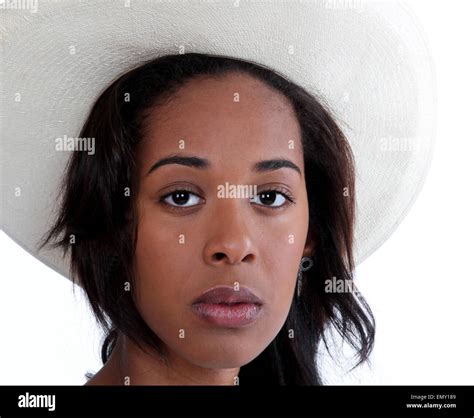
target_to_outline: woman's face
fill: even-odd
[[[135,290],[139,312],[148,325],[175,355],[195,365],[208,368],[235,368],[246,364],[259,355],[274,339],[285,322],[292,302],[301,257],[313,249],[305,246],[308,230],[308,206],[299,126],[291,106],[283,96],[251,77],[232,73],[218,80],[201,78],[183,86],[168,104],[154,109],[147,119],[145,136],[138,151],[140,185],[137,197],[138,235],[135,262],[136,281]],[[246,287],[264,302],[260,307],[247,306],[256,316],[249,324],[235,324],[225,314],[235,308],[221,306],[220,316],[214,323],[197,314],[192,304],[204,291],[220,285],[230,286],[239,294]],[[256,186],[257,195],[231,195],[232,186]],[[159,165],[151,170],[155,163],[170,156],[191,157],[195,159]],[[287,160],[293,168],[265,162],[269,160]],[[296,202],[291,203],[284,194]],[[276,192],[264,193],[278,188]]]

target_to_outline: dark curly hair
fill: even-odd
[[[141,317],[136,307],[133,292],[123,292],[124,282],[134,283],[132,264],[137,236],[137,226],[133,203],[138,182],[135,149],[143,134],[143,122],[151,109],[170,100],[179,87],[198,77],[221,77],[229,73],[241,73],[250,75],[286,97],[292,105],[301,128],[309,211],[309,236],[316,244],[313,268],[303,273],[301,297],[295,296],[284,326],[265,350],[254,360],[240,368],[239,384],[315,385],[324,384],[316,359],[322,341],[327,346],[327,328],[333,326],[356,351],[358,365],[367,360],[373,346],[375,331],[375,320],[367,303],[359,292],[333,293],[325,292],[325,281],[334,277],[353,282],[354,263],[352,250],[355,214],[355,194],[354,161],[350,145],[322,99],[318,99],[296,84],[274,70],[259,64],[235,58],[205,54],[191,53],[161,56],[123,74],[101,93],[92,109],[79,136],[96,138],[96,155],[78,152],[71,155],[59,193],[63,200],[56,220],[41,242],[40,248],[47,244],[61,248],[64,256],[70,250],[72,279],[84,288],[93,311],[106,336],[102,348],[102,360],[105,365],[121,332],[143,348],[151,348],[162,355],[162,342]],[[69,244],[71,235],[75,237],[74,245]],[[287,338],[292,328],[295,338]],[[127,187],[131,194],[123,193]]]

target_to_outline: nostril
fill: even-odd
[[[223,253],[216,253],[214,256],[214,258],[218,261],[222,260],[225,256],[225,254]]]

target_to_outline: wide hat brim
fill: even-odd
[[[159,55],[186,52],[201,52],[243,58],[271,67],[325,100],[348,138],[356,159],[356,191],[355,260],[358,265],[371,254],[391,235],[410,209],[421,189],[431,161],[435,131],[435,78],[429,51],[418,23],[410,11],[398,3],[322,1],[125,1],[39,1],[37,10],[8,8],[3,9],[2,48],[2,98],[0,111],[2,130],[2,227],[8,235],[30,253],[62,275],[70,278],[69,257],[63,258],[59,250],[37,250],[38,243],[52,223],[59,206],[58,189],[70,152],[56,152],[56,137],[77,137],[91,107],[100,92],[121,73]]]

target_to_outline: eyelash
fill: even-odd
[[[265,193],[274,191],[284,196],[286,200],[285,203],[280,206],[276,207],[272,207],[267,205],[261,205],[257,204],[257,206],[267,208],[273,210],[279,210],[283,209],[288,206],[296,203],[295,198],[291,196],[289,192],[285,189],[280,187],[274,187],[276,188],[266,189],[257,193],[257,196]],[[172,190],[159,198],[159,203],[163,204],[173,211],[177,211],[188,210],[192,208],[199,206],[197,205],[184,207],[171,205],[166,202],[165,203],[165,199],[177,192],[187,192],[191,194],[195,195],[199,197],[195,192],[183,186]]]

